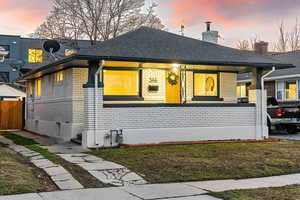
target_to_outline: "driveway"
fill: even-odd
[[[277,133],[272,133],[270,136],[270,138],[274,138],[284,140],[300,140],[300,134],[299,132],[294,134],[281,133],[279,132]]]

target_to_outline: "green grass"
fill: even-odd
[[[37,142],[32,139],[27,138],[14,134],[4,134],[3,136],[11,140],[17,145],[23,145],[21,146],[31,145],[38,144]]]
[[[36,178],[31,169],[26,165],[21,163],[22,159],[19,156],[4,152],[3,153],[0,148],[0,195],[4,195],[24,193],[28,193],[35,192],[44,191],[45,189],[42,182]]]
[[[145,176],[146,180],[152,183],[160,183],[175,182],[208,180],[225,179],[237,179],[269,176],[296,173],[300,172],[300,142],[275,142],[273,143],[235,143],[213,144],[187,145],[170,146],[142,147],[114,149],[110,149],[91,152],[93,154],[105,159],[121,164],[138,173]]]
[[[39,153],[47,159],[52,160],[54,163],[59,164],[60,157],[54,153],[52,153],[45,149],[37,145],[26,145],[26,148],[31,149],[29,150],[35,151]]]
[[[291,186],[282,187],[274,188],[263,188],[259,189],[243,190],[239,190],[227,191],[225,192],[212,194],[213,196],[224,199],[225,200],[296,200],[300,199],[300,186],[298,185],[293,185]]]

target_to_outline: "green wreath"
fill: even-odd
[[[173,85],[177,85],[178,81],[178,77],[179,78],[177,74],[173,72],[169,72],[168,75],[167,79],[169,83],[169,84]]]

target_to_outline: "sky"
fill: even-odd
[[[258,36],[259,39],[270,42],[275,41],[278,36],[278,26],[282,20],[285,22],[287,27],[291,27],[300,15],[300,0],[146,0],[148,1],[156,1],[159,5],[155,12],[160,16],[168,31],[179,34],[180,24],[185,24],[185,36],[201,39],[201,34],[205,29],[204,21],[213,21],[212,29],[219,31],[221,44],[234,47],[239,40],[249,39]],[[51,9],[51,4],[50,0],[0,0],[0,34],[9,34],[26,36],[34,30],[38,25],[42,23],[45,18],[49,13]]]

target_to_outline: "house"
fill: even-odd
[[[0,82],[10,83],[20,76],[19,75],[18,70],[11,66],[10,63],[12,63],[17,67],[22,67],[21,71],[24,72],[31,70],[36,64],[40,63],[44,63],[49,61],[49,55],[43,49],[43,43],[46,41],[42,39],[25,38],[15,35],[0,35],[0,48],[10,53],[5,57],[5,61],[0,63]],[[90,42],[86,40],[79,40],[75,41],[63,40],[61,43],[61,48],[59,52],[60,56],[69,55],[74,49],[74,47],[79,48],[86,48],[91,46]],[[23,67],[22,66],[26,66],[27,68]]]
[[[199,40],[173,34],[165,31],[144,27],[104,42],[97,48],[83,49],[72,55],[57,61],[43,65],[22,77],[19,81],[26,82],[28,88],[26,104],[27,114],[26,129],[38,133],[69,140],[82,132],[82,144],[86,147],[107,147],[122,144],[150,144],[168,142],[197,141],[206,140],[262,140],[268,137],[267,127],[263,116],[266,109],[262,103],[261,80],[263,70],[271,70],[274,66],[278,69],[292,67],[293,65],[281,62],[247,51],[242,51]],[[254,72],[252,76],[253,101],[248,104],[238,104],[236,94],[237,72]]]
[[[293,64],[296,68],[285,69],[277,70],[265,78],[265,88],[267,91],[267,95],[271,97],[276,97],[279,103],[284,104],[300,104],[300,51],[291,51],[293,52],[279,53],[274,53],[270,54],[270,57],[279,61]],[[252,75],[248,73],[238,74],[238,82],[237,93],[238,97],[242,98],[244,97],[248,97],[249,92],[249,87],[251,83],[250,76]]]
[[[16,88],[11,85],[2,83],[0,83],[0,100],[21,100],[26,97],[26,93],[23,91]]]

